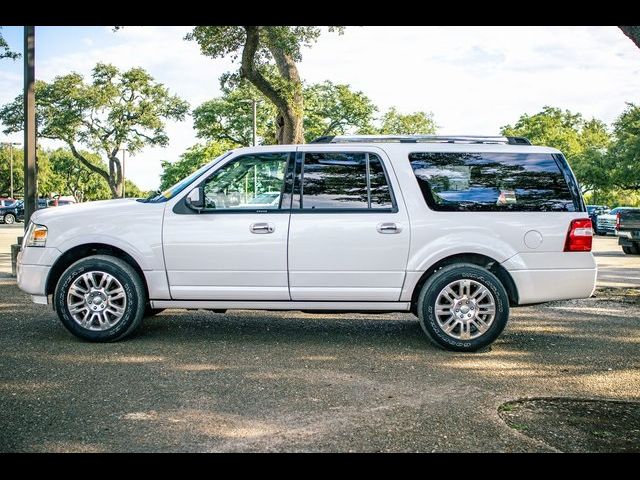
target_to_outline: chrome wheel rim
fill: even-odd
[[[470,279],[453,281],[443,288],[436,298],[435,309],[435,318],[441,329],[449,336],[458,340],[472,340],[481,336],[490,328],[495,318],[495,299],[492,293],[485,285]]]
[[[12,224],[14,223],[14,219],[13,215],[7,215],[4,220],[5,223],[8,224]]]
[[[127,304],[126,294],[120,281],[108,273],[100,271],[90,271],[79,276],[71,285],[67,294],[67,308],[74,321],[87,330],[102,331],[113,327],[123,318]]]

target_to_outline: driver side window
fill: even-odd
[[[216,210],[232,209],[249,210],[276,210],[280,208],[287,162],[289,157],[289,153],[266,153],[262,154],[248,155],[233,160],[215,172],[204,184],[204,197],[205,209]]]

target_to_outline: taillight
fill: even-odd
[[[615,229],[618,230],[619,230],[620,226],[620,215],[619,211],[616,215],[616,220]]]
[[[591,219],[576,219],[572,220],[567,234],[564,251],[566,252],[573,251],[591,251],[593,234]]]

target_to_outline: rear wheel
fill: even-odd
[[[4,215],[3,219],[5,224],[14,224],[16,219],[15,215],[11,213],[8,213]]]
[[[56,287],[54,304],[59,317],[65,327],[73,334],[85,340],[97,342],[107,342],[119,340],[131,334],[140,326],[145,312],[146,300],[145,288],[139,275],[129,264],[120,259],[106,255],[95,255],[80,260],[71,265],[61,276]]]
[[[458,264],[445,267],[438,271],[425,283],[420,294],[417,311],[421,326],[430,339],[439,346],[452,351],[475,351],[492,343],[500,334],[506,325],[509,314],[508,298],[505,289],[497,277],[487,270],[474,264]]]
[[[623,246],[622,248],[624,253],[627,254],[631,254],[636,255],[640,254],[640,247],[639,245],[634,243],[632,246]]]

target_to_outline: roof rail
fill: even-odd
[[[465,143],[488,144],[530,145],[532,144],[526,137],[499,136],[480,136],[462,135],[450,136],[428,135],[337,135],[335,136],[322,136],[315,139],[309,143],[370,143],[387,142],[410,143],[420,143],[424,142],[433,143]]]

